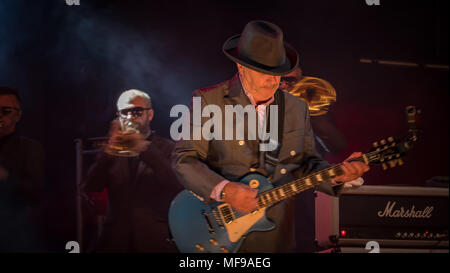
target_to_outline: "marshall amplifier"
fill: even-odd
[[[374,242],[382,249],[390,249],[392,253],[397,249],[426,249],[430,250],[437,249],[448,249],[448,204],[449,188],[396,186],[363,186],[358,189],[345,192],[338,198],[319,193],[316,199],[316,236],[319,246],[323,248],[328,248],[332,247],[346,249],[366,249],[367,242]]]

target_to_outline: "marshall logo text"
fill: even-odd
[[[434,207],[432,206],[427,206],[422,210],[415,210],[415,206],[414,205],[409,209],[405,209],[402,205],[399,210],[395,208],[396,203],[395,201],[391,203],[391,201],[388,201],[384,210],[385,211],[378,211],[378,217],[383,218],[381,217],[394,218],[431,218]]]

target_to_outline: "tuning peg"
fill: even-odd
[[[373,147],[377,147],[378,146],[378,142],[375,141],[373,144]]]
[[[389,166],[392,168],[394,168],[396,164],[396,161],[394,160],[390,161],[389,162]]]
[[[388,138],[389,143],[390,142],[393,142],[394,140],[392,136]]]
[[[403,160],[402,159],[398,159],[398,165],[400,166],[404,164]]]
[[[387,170],[388,167],[387,167],[386,163],[383,163],[382,166],[383,170]]]
[[[384,139],[383,138],[380,142],[381,145],[385,145],[386,144],[386,140]]]

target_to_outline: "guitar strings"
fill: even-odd
[[[329,175],[328,170],[334,169],[339,172],[342,172],[342,163],[340,163],[321,170],[317,172],[301,178],[295,180],[291,182],[259,194],[258,207],[261,208],[266,207],[283,200],[291,197],[310,188],[312,188],[328,180],[328,179],[321,181],[315,181],[311,178],[315,176],[326,174],[330,179],[339,175]],[[374,154],[381,152],[379,151],[373,151],[352,159],[352,161],[359,161],[364,160],[364,156],[370,158]],[[312,185],[306,185],[305,180],[309,178],[311,182],[312,180]],[[281,188],[286,196],[283,196],[278,192]],[[291,185],[295,185],[296,190],[293,190]],[[264,198],[269,200],[267,203]]]
[[[339,172],[343,172],[341,167],[343,163],[338,163],[340,164],[333,165],[314,173],[304,177],[295,180],[286,184],[258,194],[258,203],[257,208],[260,209],[271,205],[300,193],[308,189],[313,188],[318,185],[324,182],[329,181],[329,179],[341,175],[336,173]],[[385,150],[390,147],[385,147],[384,149],[372,151],[355,158],[352,158],[351,161],[364,161],[364,155],[370,163],[373,155]],[[325,174],[330,178],[320,181],[315,181],[312,177]],[[231,215],[233,213],[238,216],[242,214],[236,211],[235,211],[230,205],[231,209],[228,213],[223,214],[224,218]],[[329,174],[329,170],[335,170],[336,172],[334,176]],[[306,179],[310,179],[312,185],[307,185],[305,181]],[[281,188],[283,190],[284,196],[283,196],[278,192]],[[292,185],[295,185],[296,190],[293,190]],[[268,202],[267,202],[262,198],[268,199]]]

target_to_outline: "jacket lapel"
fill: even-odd
[[[225,105],[240,105],[245,108],[248,105],[252,105],[249,99],[244,91],[238,73],[229,81],[228,91],[224,97]],[[258,146],[258,140],[248,140],[248,129],[247,122],[245,122],[244,126],[244,139],[246,139],[246,145],[253,151],[257,152],[259,147]],[[236,128],[237,121],[234,115],[233,119],[234,125],[233,127]],[[258,116],[256,112],[256,117]],[[244,122],[243,120],[239,122]]]

